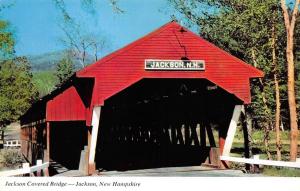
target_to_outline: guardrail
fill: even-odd
[[[261,165],[265,165],[281,167],[299,168],[300,168],[300,159],[298,159],[294,162],[286,161],[281,161],[267,160],[259,159],[259,155],[254,155],[254,157],[252,158],[242,158],[236,157],[224,156],[220,156],[220,160],[227,161],[242,163],[250,164]]]
[[[43,163],[42,164],[42,160],[37,160],[37,164],[34,166],[29,167],[29,163],[24,163],[22,164],[22,168],[14,170],[4,171],[0,172],[0,176],[6,177],[13,176],[22,176],[26,175],[33,176],[49,176],[48,168],[49,166],[49,162]]]
[[[21,147],[20,141],[18,140],[9,140],[5,141],[3,146],[5,147],[3,148],[9,148],[14,147],[12,148],[17,147]]]

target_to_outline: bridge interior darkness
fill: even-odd
[[[60,164],[68,169],[78,169],[79,165],[80,158],[81,152],[87,144],[87,133],[88,131],[84,121],[79,121],[73,122],[51,122],[50,143],[50,152],[51,160],[55,161],[55,162]]]
[[[122,170],[155,168],[162,167],[199,165],[205,161],[209,153],[210,147],[217,147],[212,132],[212,128],[219,129],[226,133],[235,103],[241,102],[234,95],[230,94],[207,80],[203,79],[143,79],[115,95],[105,101],[101,114],[100,126],[98,138],[96,157],[97,168],[107,170]]]

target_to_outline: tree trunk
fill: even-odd
[[[1,138],[3,145],[4,148],[5,139],[4,141],[4,129],[2,129],[1,134]]]
[[[267,104],[267,101],[266,96],[264,90],[264,88],[262,87],[262,93],[263,107],[265,111],[265,114],[267,118],[264,125],[264,140],[265,150],[269,160],[273,159],[272,158],[270,151],[269,143],[270,137],[270,132],[273,126],[272,120],[271,120],[269,116],[271,115],[270,110]],[[260,79],[261,86],[263,86],[262,80]]]
[[[278,81],[277,76],[275,73],[274,76],[275,87],[276,97],[276,107],[275,118],[275,122],[276,140],[276,144],[277,160],[281,161],[281,149],[282,149],[280,133],[280,106],[281,108],[280,100],[280,96],[279,85]]]
[[[267,119],[266,118],[266,123],[265,123],[263,128],[264,130],[264,140],[265,150],[269,160],[273,159],[272,158],[270,151],[269,145],[270,135],[269,137],[270,129],[272,129],[272,121]],[[268,117],[269,119],[270,114],[270,110],[267,103],[267,100],[264,89],[264,84],[261,78],[259,78],[261,92],[263,104],[264,111],[267,118]],[[253,49],[252,50],[252,57],[254,65],[257,65],[255,53]]]
[[[84,49],[82,57],[83,69],[85,67],[85,63],[86,51]]]
[[[272,121],[269,116],[271,115],[270,110],[268,106],[266,97],[264,89],[262,80],[260,79],[258,80],[260,81],[262,88],[262,94],[263,106],[265,111],[265,115],[267,116],[266,122],[264,126],[264,140],[265,150],[268,157],[268,160],[271,160],[272,158],[269,145],[270,136],[270,132],[272,128],[273,130],[272,125],[273,127]]]
[[[296,161],[297,155],[298,143],[298,131],[297,120],[296,103],[295,90],[294,71],[294,57],[293,52],[291,48],[291,43],[294,43],[291,39],[292,42],[288,43],[287,53],[288,67],[288,98],[290,117],[290,126],[291,130],[290,135],[291,140],[290,149],[290,160],[292,161]]]
[[[252,145],[253,141],[252,136],[252,117],[249,112],[248,113],[246,109],[246,124],[248,135],[248,140],[249,154],[249,158],[252,158],[253,154],[252,149]]]
[[[280,127],[280,109],[281,105],[280,101],[280,97],[279,82],[277,77],[278,73],[277,59],[276,54],[276,38],[275,23],[275,19],[273,16],[272,33],[272,59],[274,70],[274,75],[275,93],[276,106],[275,117],[275,122],[276,140],[276,144],[277,160],[281,161],[281,146]]]
[[[252,158],[253,155],[252,150],[252,141],[253,143],[252,136],[252,117],[248,110],[247,106],[245,106],[245,112],[243,116],[242,114],[242,124],[244,135],[243,133],[244,137],[245,155],[245,158]],[[252,173],[256,172],[255,171],[255,166],[251,164],[246,164],[246,170]]]
[[[95,63],[98,59],[98,54],[97,56],[98,48],[98,47],[96,43],[95,43],[94,47],[95,51],[94,55],[95,57]]]
[[[294,31],[296,20],[296,19],[298,12],[299,0],[295,0],[295,3],[293,11],[290,17],[288,10],[288,9],[286,5],[286,1],[285,0],[281,0],[281,6],[283,13],[287,36],[286,55],[287,59],[288,81],[288,99],[290,118],[290,153],[290,160],[292,161],[296,161],[297,155],[298,146],[297,143],[298,136],[297,115],[296,108],[295,85],[295,74],[294,69],[295,71],[294,60],[294,56],[293,52],[294,48]]]
[[[267,123],[265,127],[264,128],[264,141],[265,149],[268,159],[268,160],[272,160],[272,156],[270,150],[269,144],[270,136],[271,123]]]

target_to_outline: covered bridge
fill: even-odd
[[[198,165],[204,162],[209,152],[211,147],[219,147],[221,153],[228,152],[228,148],[223,149],[228,129],[239,115],[242,105],[251,103],[250,86],[250,79],[263,77],[262,72],[208,42],[175,22],[170,22],[138,40],[120,49],[77,72],[60,87],[34,104],[21,118],[22,132],[21,138],[23,154],[33,163],[38,158],[43,158],[46,162],[51,159],[59,162],[72,169],[78,168],[79,164],[86,164],[86,172],[91,173],[97,168],[122,170],[138,168],[148,168],[166,166]],[[212,126],[219,130],[219,145],[214,144],[211,131]],[[208,145],[206,135],[210,141]]]

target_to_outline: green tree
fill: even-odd
[[[38,72],[34,72],[33,75],[33,82],[37,89],[39,93],[39,96],[42,97],[48,94],[52,91],[54,90],[58,80],[56,76],[56,75],[55,71],[40,71]]]
[[[26,57],[15,57],[15,52],[14,48],[15,44],[14,35],[8,22],[4,20],[0,20],[0,129],[3,133],[3,131],[6,125],[12,122],[17,121],[20,116],[29,108],[31,103],[39,96],[32,82],[32,77],[30,65]],[[8,4],[1,2],[0,5],[0,12],[4,9],[9,7],[12,4]],[[2,133],[2,140],[4,134]]]
[[[264,139],[266,151],[270,160],[271,154],[269,151],[269,132],[275,126],[277,131],[279,131],[280,109],[280,98],[284,92],[279,92],[284,86],[285,79],[284,74],[285,69],[283,66],[284,60],[283,46],[285,42],[284,24],[281,22],[282,16],[280,8],[280,3],[276,0],[268,0],[264,1],[256,0],[248,1],[232,0],[228,1],[220,0],[193,0],[189,1],[179,0],[169,0],[189,26],[196,26],[202,36],[213,43],[245,61],[261,69],[265,72],[265,77],[255,82],[252,88],[253,98],[251,107],[256,125],[260,128],[264,129],[265,133]],[[281,148],[280,139],[278,139],[278,158],[281,159],[280,148]]]
[[[30,71],[30,65],[28,61],[25,57],[18,57],[10,60],[6,60],[0,63],[0,124],[0,128],[4,127],[8,124],[12,122],[17,121],[20,116],[24,113],[37,98],[38,94],[35,87],[32,82],[32,75]]]
[[[6,21],[2,20],[0,20],[0,62],[13,56],[14,52],[14,47],[15,43],[12,32],[10,32],[10,28],[8,23]],[[1,138],[3,141],[4,137],[4,132],[3,125],[1,124],[5,124],[5,116],[8,115],[7,110],[7,105],[5,105],[6,102],[8,98],[0,94],[0,113],[1,111],[0,118],[0,126]],[[2,3],[0,5],[0,12],[7,6]],[[1,85],[0,88],[1,90]],[[1,79],[1,75],[0,77]]]
[[[70,57],[67,56],[64,58],[57,64],[56,69],[56,75],[58,79],[58,84],[60,85],[62,83],[71,76],[74,72],[74,65]]]
[[[14,49],[15,41],[14,42],[13,34],[10,29],[9,24],[8,22],[1,20],[0,21],[0,59],[3,60],[11,57],[14,53]]]

